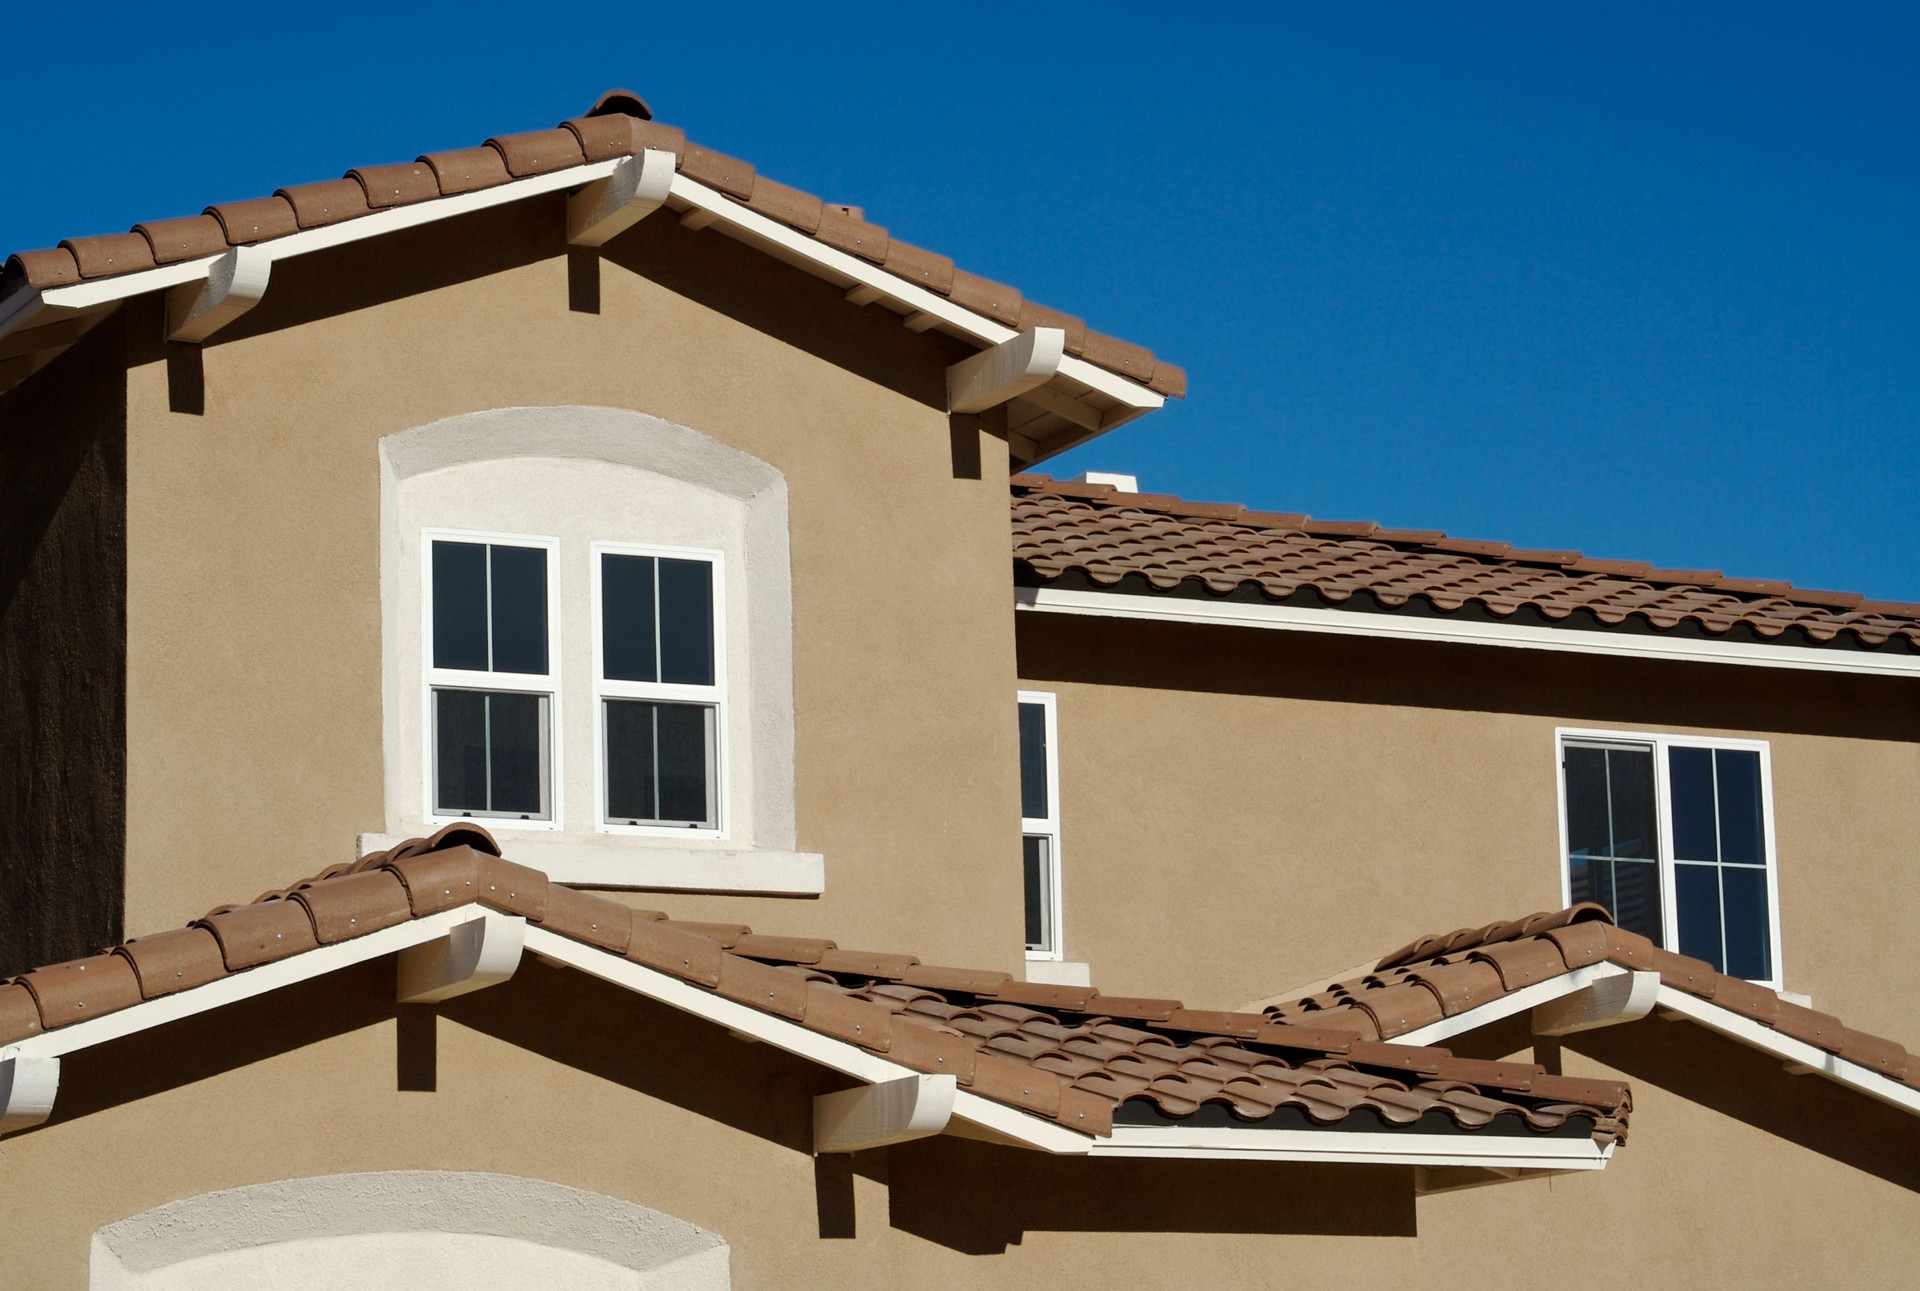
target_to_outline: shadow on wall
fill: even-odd
[[[1279,1234],[1402,1237],[1417,1235],[1412,1168],[1252,1162],[1061,1158],[941,1136],[895,1147],[887,1169],[892,1226],[966,1254],[995,1254],[1020,1243],[1027,1232],[1114,1232]]]
[[[1688,726],[1920,742],[1920,709],[1906,696],[1907,679],[1660,661],[1219,626],[1158,623],[1046,613],[1017,614],[1020,677],[1032,683],[1060,682],[1462,711],[1510,713],[1658,728]]]
[[[1564,1052],[1575,1052],[1620,1073],[1637,1092],[1654,1087],[1789,1142],[1909,1190],[1920,1191],[1920,1119],[1821,1077],[1788,1074],[1780,1060],[1691,1023],[1649,1018],[1558,1038],[1531,1037],[1526,1013],[1443,1043],[1461,1057],[1538,1062],[1552,1072],[1561,1072]],[[1641,1119],[1632,1125],[1633,1140],[1621,1152],[1672,1150],[1656,1140],[1660,1128]]]

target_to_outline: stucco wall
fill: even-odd
[[[1001,439],[949,426],[942,381],[958,343],[905,330],[894,316],[849,305],[835,289],[716,235],[653,219],[611,245],[592,313],[562,247],[559,197],[280,264],[265,302],[204,355],[199,379],[169,368],[155,344],[136,354],[129,385],[129,928],[167,927],[350,855],[354,834],[384,828],[380,634],[380,437],[453,415],[487,408],[568,404],[634,409],[698,431],[765,461],[785,475],[791,503],[797,846],[826,855],[828,892],[818,902],[685,896],[655,900],[681,915],[916,949],[930,959],[1015,966],[1019,958],[1019,889],[1010,840],[1016,825],[1012,634],[1007,608],[1006,449]],[[979,441],[978,477],[956,467],[956,433]],[[965,904],[967,919],[924,917]]]
[[[91,952],[119,938],[126,756],[124,742],[125,437],[124,326],[112,316],[32,380],[0,397],[0,975]]]
[[[1625,1073],[1636,1088],[1631,1138],[1606,1170],[1417,1198],[1405,1167],[1074,1160],[944,1138],[817,1164],[807,1151],[811,1097],[836,1085],[821,1070],[573,972],[528,960],[511,982],[396,1021],[389,961],[69,1056],[54,1121],[0,1142],[0,1211],[8,1284],[54,1291],[84,1286],[89,1234],[165,1202],[248,1184],[334,1173],[427,1168],[502,1172],[590,1190],[695,1224],[728,1242],[735,1287],[1232,1287],[1472,1285],[1494,1288],[1808,1284],[1887,1288],[1906,1284],[1919,1211],[1912,1119],[1816,1079],[1802,1079],[1693,1027],[1647,1020],[1542,1052],[1540,1058],[1577,1074]],[[1486,1053],[1525,1052],[1515,1036],[1491,1035]]]
[[[1090,961],[1095,981],[1114,991],[1172,995],[1213,1008],[1247,1004],[1374,959],[1416,937],[1560,905],[1556,726],[1762,737],[1771,746],[1785,985],[1856,1027],[1920,1045],[1920,963],[1903,928],[1920,898],[1920,693],[1913,682],[1711,665],[1682,665],[1225,628],[1162,625],[1025,613],[1019,616],[1021,687],[1058,693],[1067,957]]]

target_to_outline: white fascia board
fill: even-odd
[[[868,301],[884,301],[911,320],[917,315],[986,347],[997,346],[1019,334],[1016,330],[955,304],[949,299],[760,214],[678,172],[672,181],[671,198],[708,217],[706,226],[716,227],[849,289],[867,288],[860,296]],[[1164,396],[1086,361],[1069,356],[1061,361],[1058,374],[1108,397],[1136,415],[1165,406]]]
[[[1669,986],[1662,986],[1657,999],[1657,1007],[1798,1066],[1907,1112],[1920,1116],[1920,1091],[1719,1006]]]
[[[1522,648],[1687,662],[1705,662],[1872,675],[1920,677],[1920,656],[1786,645],[1706,640],[1625,632],[1613,632],[1241,602],[1048,588],[1015,588],[1017,610],[1229,626],[1237,626],[1435,642]]]
[[[69,1053],[286,987],[370,960],[449,936],[453,930],[478,918],[511,919],[470,903],[448,911],[415,919],[357,938],[297,953],[283,960],[236,972],[204,985],[143,1002],[104,1016],[30,1037],[0,1049],[0,1060],[21,1056],[50,1057]]]
[[[250,250],[262,253],[266,264],[550,193],[572,189],[610,176],[624,157],[570,168],[453,196],[380,210],[361,217],[252,244]],[[154,268],[30,293],[0,309],[0,336],[46,311],[59,316],[208,278],[228,252]]]
[[[1432,1167],[1467,1166],[1495,1169],[1593,1170],[1603,1168],[1611,1157],[1613,1144],[1603,1147],[1590,1139],[1478,1135],[1470,1131],[1445,1135],[1352,1131],[1167,1126],[1115,1126],[1111,1138],[1095,1141],[1088,1155],[1191,1159],[1276,1160],[1308,1162],[1413,1165]]]
[[[1433,1045],[1457,1035],[1464,1034],[1576,993],[1607,979],[1627,975],[1632,971],[1606,962],[1584,967],[1503,995],[1484,1004],[1391,1039],[1387,1043],[1417,1046]]]

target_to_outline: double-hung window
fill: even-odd
[[[426,544],[430,613],[428,657],[429,800],[434,816],[487,818],[555,823],[554,727],[558,719],[557,646],[551,569],[554,544],[550,539],[429,532]]]
[[[721,553],[600,543],[593,546],[595,696],[602,828],[612,832],[717,831],[723,828],[720,743],[725,726],[724,654],[717,606],[722,603]]]
[[[1662,946],[1709,962],[1717,971],[1777,987],[1781,983],[1768,747],[1760,742],[1594,732],[1560,732],[1560,749],[1566,899],[1596,901],[1611,910],[1619,926],[1644,934]]]
[[[1018,697],[1024,895],[1026,948],[1029,958],[1062,959],[1059,792],[1056,703],[1052,694],[1021,692]]]

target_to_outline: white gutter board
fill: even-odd
[[[1688,662],[1705,662],[1872,675],[1920,677],[1920,654],[1707,640],[1649,634],[1535,626],[1180,597],[1026,587],[1014,589],[1017,610],[1227,626],[1248,627],[1462,644],[1536,649]]]

